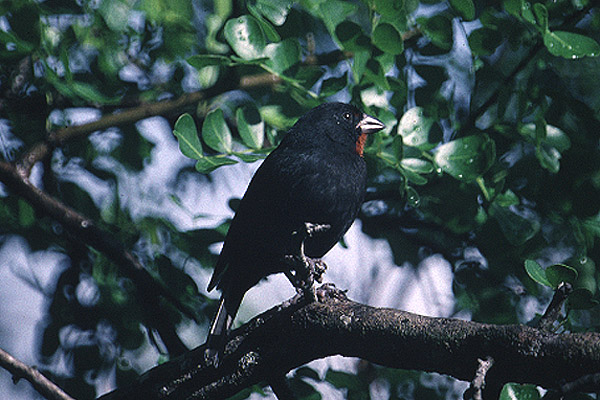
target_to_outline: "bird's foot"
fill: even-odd
[[[312,274],[315,281],[319,283],[323,283],[323,276],[327,269],[327,265],[326,264],[322,259],[318,258],[307,258],[308,261],[311,265],[310,270]]]
[[[286,259],[290,265],[290,269],[285,272],[286,276],[295,288],[298,294],[303,296],[310,302],[316,300],[314,285],[315,278],[310,268],[314,268],[309,258],[302,256],[286,256]]]
[[[298,248],[298,254],[294,255],[286,255],[285,260],[289,266],[288,270],[285,274],[299,294],[303,295],[307,301],[311,302],[317,300],[314,284],[315,281],[321,283],[323,279],[323,275],[327,268],[326,264],[320,259],[307,257],[304,252],[304,242],[307,238],[331,228],[329,224],[316,224],[305,221],[303,230],[296,231],[294,235],[299,239]]]
[[[327,268],[326,264],[323,260],[316,258],[315,259],[304,256],[286,256],[286,260],[290,265],[290,270],[286,274],[286,275],[299,294],[305,296],[309,301],[313,301],[317,300],[314,287],[314,282],[322,283],[324,274]]]

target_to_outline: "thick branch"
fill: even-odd
[[[36,391],[46,398],[52,400],[74,400],[72,398],[35,368],[30,367],[12,356],[8,353],[1,349],[0,350],[0,366],[7,370],[13,375],[13,379],[16,383],[19,379],[23,378],[30,382]]]
[[[494,359],[494,367],[488,371],[487,378],[502,382],[532,383],[548,388],[556,387],[560,382],[577,380],[581,376],[600,371],[600,333],[554,334],[523,325],[500,326],[445,318],[430,318],[392,309],[374,308],[337,297],[307,304],[294,304],[269,310],[233,332],[219,370],[204,365],[204,346],[199,347],[180,358],[150,370],[134,385],[106,395],[103,400],[128,399],[134,394],[140,398],[151,399],[221,399],[232,395],[243,388],[269,379],[275,372],[283,373],[317,359],[337,354],[350,357],[357,357],[387,367],[435,372],[450,375],[462,380],[471,380],[478,367],[478,358],[489,356]]]

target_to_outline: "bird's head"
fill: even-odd
[[[288,135],[298,141],[309,142],[318,145],[333,145],[352,150],[362,157],[367,135],[379,131],[386,126],[377,119],[364,113],[353,105],[342,103],[326,103],[312,109],[298,120]]]

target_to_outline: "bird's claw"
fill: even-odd
[[[327,268],[326,264],[320,259],[315,259],[307,257],[304,253],[304,242],[307,238],[331,228],[329,224],[318,224],[305,222],[303,230],[295,232],[299,240],[298,247],[298,254],[285,256],[286,261],[290,267],[285,273],[287,277],[296,289],[298,293],[302,295],[309,301],[317,301],[314,285],[314,281],[322,283],[323,275]]]
[[[321,259],[308,259],[308,260],[311,265],[310,269],[315,281],[319,283],[323,283],[323,276],[327,269],[327,266],[325,262]]]
[[[289,255],[285,257],[290,266],[290,270],[285,273],[287,277],[296,289],[298,293],[303,295],[311,301],[316,301],[316,296],[314,286],[314,281],[321,283],[323,279],[323,275],[327,268],[327,265],[320,259],[313,259],[302,255],[298,256]]]

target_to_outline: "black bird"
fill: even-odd
[[[327,227],[305,238],[303,250],[308,258],[320,258],[336,244],[352,224],[364,199],[367,175],[363,152],[367,134],[376,132],[384,128],[384,124],[351,105],[342,103],[326,103],[311,110],[299,119],[282,140],[279,146],[266,158],[253,177],[232,221],[208,288],[209,292],[216,287],[222,292],[217,313],[212,323],[207,343],[206,359],[216,366],[226,338],[227,332],[235,316],[246,291],[268,275],[280,272],[289,272],[290,264],[285,261],[287,256],[299,254],[297,233],[304,229],[306,223]]]

